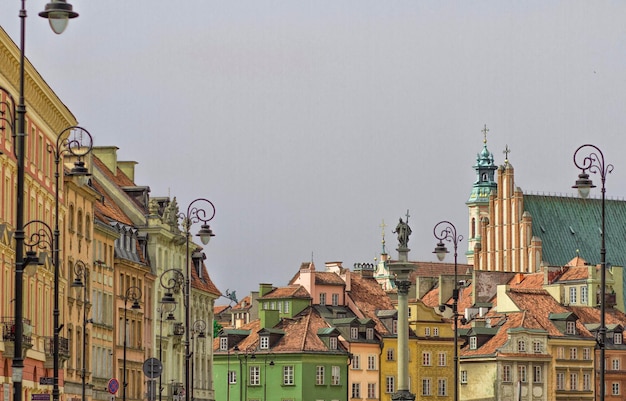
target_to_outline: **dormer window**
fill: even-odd
[[[337,350],[338,341],[337,337],[330,337],[329,340],[329,349],[332,350]]]
[[[269,349],[269,336],[260,336],[260,342],[259,347],[264,350]]]
[[[477,338],[475,336],[471,336],[473,337],[470,337],[470,349],[473,350],[477,349]]]
[[[577,334],[576,333],[576,325],[575,321],[567,321],[566,324],[566,334],[573,335]]]
[[[227,351],[228,349],[228,337],[220,337],[220,350],[223,351]]]
[[[615,332],[613,337],[614,343],[615,344],[622,344],[623,342],[623,333],[621,332]]]
[[[326,293],[321,293],[319,294],[320,302],[319,302],[322,306],[326,305]]]
[[[359,330],[358,327],[351,327],[350,330],[350,338],[353,339],[358,339]]]
[[[523,340],[519,340],[518,343],[518,352],[526,352],[526,342]]]
[[[332,306],[338,306],[339,304],[339,294],[334,293],[334,294],[331,295],[332,301]]]
[[[369,340],[373,340],[374,338],[374,329],[372,328],[367,328],[366,331],[366,339]]]

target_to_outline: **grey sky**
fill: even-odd
[[[136,183],[151,186],[153,196],[174,195],[184,207],[196,197],[209,197],[218,208],[212,227],[217,235],[206,249],[209,273],[221,291],[236,289],[240,298],[263,282],[285,285],[303,261],[343,261],[345,266],[372,260],[380,251],[382,219],[386,220],[388,249],[395,258],[396,236],[390,232],[400,217],[410,210],[412,260],[434,260],[432,227],[440,220],[451,220],[465,237],[467,233],[466,201],[475,177],[472,167],[482,146],[482,126],[489,126],[488,145],[501,165],[506,143],[512,150],[509,158],[516,170],[516,183],[525,191],[569,193],[577,172],[571,160],[576,147],[588,141],[598,145],[616,168],[607,181],[608,197],[625,196],[626,162],[622,162],[626,128],[626,3],[622,1],[228,1],[188,0],[183,2],[134,0],[119,3],[71,0],[79,16],[60,37],[53,34],[38,14],[47,1],[28,0],[27,56],[84,127],[93,134],[97,145],[117,145],[121,159],[138,161]],[[19,0],[0,2],[0,25],[17,41]],[[468,245],[462,241],[460,262]]]

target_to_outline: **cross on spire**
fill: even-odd
[[[486,145],[487,141],[487,134],[489,131],[489,130],[486,125],[487,124],[485,124],[483,129],[481,131],[484,135],[484,142]]]
[[[407,209],[406,218],[406,223],[408,224],[409,219],[410,215],[409,213],[409,209]]]
[[[505,149],[503,150],[503,154],[505,154],[505,164],[508,164],[508,155],[511,151],[507,144],[506,146],[505,144]]]

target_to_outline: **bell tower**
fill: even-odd
[[[489,131],[486,124],[482,131],[484,137],[483,142],[483,149],[477,155],[477,159],[476,163],[473,167],[476,172],[476,179],[473,185],[469,198],[466,202],[469,213],[468,250],[466,253],[468,264],[474,264],[474,252],[475,246],[481,242],[480,233],[480,224],[481,218],[488,216],[489,202],[489,198],[492,192],[497,190],[497,183],[495,180],[495,172],[498,168],[494,163],[494,159],[493,154],[487,149],[487,134]]]

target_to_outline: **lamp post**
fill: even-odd
[[[453,300],[452,307],[453,311],[454,327],[454,401],[459,401],[459,367],[458,344],[458,302],[459,298],[458,277],[458,265],[457,261],[458,253],[458,243],[463,239],[463,235],[457,235],[456,227],[448,221],[441,221],[434,226],[433,233],[435,238],[439,241],[434,251],[439,261],[443,261],[448,251],[443,241],[452,242],[454,249],[454,279]]]
[[[122,396],[122,401],[126,401],[127,375],[126,367],[127,359],[127,312],[128,310],[127,305],[128,301],[133,301],[131,309],[135,310],[139,310],[141,307],[139,301],[142,296],[142,292],[140,288],[136,286],[131,286],[126,289],[124,300],[124,318],[123,322],[124,326],[123,357],[123,373]]]
[[[175,319],[173,312],[176,308],[176,304],[174,303],[172,304],[161,304],[158,309],[159,314],[160,318],[159,333],[159,361],[163,364],[162,355],[162,340],[163,334],[162,330],[163,324],[163,314],[167,313],[166,321],[174,321]],[[162,384],[162,373],[159,377],[159,401],[162,401],[162,393],[163,389]]]
[[[74,265],[75,278],[71,285],[71,287],[78,289],[83,288],[83,314],[82,319],[83,323],[82,328],[82,373],[81,381],[82,387],[81,400],[86,401],[86,360],[87,352],[86,343],[87,339],[86,330],[86,325],[92,321],[87,319],[87,302],[88,288],[87,284],[89,272],[87,267],[83,262],[79,260]]]
[[[606,201],[605,197],[606,191],[605,183],[607,175],[613,171],[614,166],[611,164],[605,164],[604,156],[601,150],[597,146],[590,144],[585,144],[577,148],[574,154],[573,159],[575,166],[582,170],[572,188],[577,188],[579,194],[583,199],[589,196],[590,189],[596,187],[591,180],[587,171],[599,174],[601,179],[601,231],[600,235],[601,241],[600,253],[601,261],[600,307],[600,324],[598,331],[597,343],[600,351],[599,372],[599,400],[605,400],[605,358],[606,326],[605,319],[606,311],[605,307],[606,299],[606,256],[605,233],[605,206]],[[578,152],[583,152],[580,156]]]
[[[24,196],[25,174],[25,123],[26,107],[24,94],[25,78],[25,22],[27,15],[25,7],[25,0],[21,0],[21,7],[19,11],[20,24],[19,87],[18,106],[11,108],[13,112],[9,124],[15,137],[15,144],[14,151],[16,158],[17,169],[16,186],[16,215],[14,236],[15,240],[15,301],[14,305],[15,323],[15,338],[14,347],[16,351],[12,361],[13,391],[13,401],[22,401],[22,378],[24,366],[24,361],[22,353],[23,317],[23,275],[25,266],[24,251]],[[61,33],[67,25],[67,20],[79,16],[72,9],[71,5],[62,0],[52,0],[39,15],[49,19],[51,26],[56,33]],[[0,88],[10,98],[14,105],[13,98],[6,89]],[[58,391],[53,393],[54,401],[58,401]],[[58,377],[54,377],[55,382],[58,382]]]
[[[190,358],[192,358],[191,361],[191,401],[195,400],[194,399],[193,387],[194,383],[194,364],[195,354],[194,356],[195,350],[195,339],[198,338],[202,339],[206,338],[206,321],[199,319],[194,322],[192,328],[192,332],[193,336],[192,341],[192,346]]]
[[[267,380],[267,360],[270,355],[270,359],[269,366],[274,366],[275,364],[271,353],[265,355],[264,362],[264,370],[263,375],[264,373],[263,380],[264,378],[263,387],[263,392],[264,394],[263,401],[267,401],[267,390],[266,386]]]
[[[182,227],[184,231],[186,248],[185,263],[185,273],[183,274],[180,270],[170,269],[163,272],[161,276],[161,285],[165,288],[171,290],[182,281],[184,283],[183,292],[183,299],[185,311],[185,401],[190,401],[191,384],[190,364],[191,360],[190,349],[190,328],[192,324],[190,303],[191,289],[190,237],[191,237],[190,231],[191,227],[194,223],[202,222],[201,227],[199,231],[196,235],[200,237],[202,243],[206,246],[214,235],[208,223],[215,215],[215,207],[212,202],[204,198],[199,198],[192,201],[189,205],[186,213],[178,213],[177,218],[182,220]],[[172,292],[163,295],[162,303],[176,303]],[[174,278],[167,279],[163,281],[167,274],[174,274]],[[198,206],[203,204],[205,205],[206,209]]]

